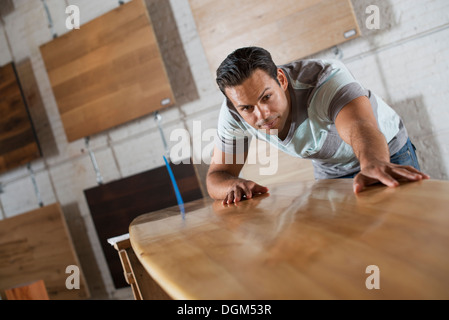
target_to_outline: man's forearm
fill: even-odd
[[[375,127],[371,123],[360,121],[351,127],[350,143],[356,156],[360,163],[361,169],[375,162],[381,161],[386,162],[390,162],[390,154],[388,145],[383,134]]]
[[[212,198],[215,200],[220,200],[225,198],[229,189],[234,185],[236,180],[239,180],[239,178],[234,176],[227,172],[223,171],[215,171],[208,174],[206,180],[207,189],[210,196]]]
[[[387,141],[382,133],[379,129],[370,103],[367,97],[363,96],[355,99],[342,108],[336,118],[335,123],[340,136],[344,141],[352,147],[355,154],[360,163],[360,172],[354,177],[354,192],[358,193],[363,190],[365,186],[380,182],[390,187],[394,187],[400,185],[396,179],[404,178],[413,181],[430,178],[414,168],[409,166],[401,166],[391,163],[390,158],[390,153]]]

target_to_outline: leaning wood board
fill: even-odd
[[[30,162],[42,156],[41,153],[24,97],[14,64],[10,63],[0,68],[0,173],[7,171]]]
[[[90,294],[86,285],[81,266],[78,260],[60,205],[56,203],[0,221],[0,291],[36,281],[43,280],[50,299],[55,300],[71,300],[88,298]],[[71,274],[66,274],[66,268],[71,265],[79,266],[80,273],[80,289],[74,289],[70,290],[66,288],[66,279]]]
[[[128,286],[123,276],[123,270],[117,252],[106,240],[129,232],[128,228],[133,219],[142,214],[173,206],[177,203],[176,197],[167,168],[163,166],[143,172],[138,174],[85,190],[84,192],[103,252],[107,261],[110,272],[116,288],[120,288]],[[176,165],[170,164],[184,202],[196,200],[203,197],[193,164],[181,164]]]
[[[199,200],[189,203],[184,222],[176,213],[175,208],[140,216],[130,224],[130,242],[137,256],[151,276],[174,299],[252,299],[449,299],[449,198],[449,182],[430,180],[402,184],[396,188],[373,186],[356,196],[352,190],[352,179],[280,183],[269,185],[270,194],[224,207],[220,201]],[[379,289],[367,289],[366,280],[371,284],[372,271],[367,272],[367,266],[377,266],[379,271]]]
[[[169,106],[173,105],[175,101],[147,10],[142,0],[133,0],[81,26],[79,30],[74,30],[40,47],[67,137],[69,142],[95,134]]]
[[[260,46],[271,52],[275,64],[284,64],[318,52],[359,36],[360,32],[350,0],[263,0],[226,0],[189,0],[200,37],[213,74],[225,57],[237,48],[249,46]]]

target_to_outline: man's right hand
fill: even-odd
[[[235,203],[241,201],[244,197],[248,199],[252,198],[254,194],[263,194],[268,192],[268,188],[260,185],[252,181],[248,180],[240,179],[236,179],[232,186],[228,190],[225,197],[222,202],[223,205],[228,204]]]
[[[223,205],[234,203],[241,201],[244,197],[248,199],[252,198],[256,194],[264,194],[268,192],[268,188],[260,185],[252,181],[240,178],[239,175],[244,164],[247,158],[247,152],[245,152],[243,161],[239,162],[234,154],[232,163],[228,163],[226,160],[226,154],[215,146],[207,176],[206,181],[208,192],[212,199],[222,201]]]

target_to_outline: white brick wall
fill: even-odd
[[[343,60],[359,81],[387,101],[403,118],[412,140],[416,147],[421,169],[435,179],[448,179],[449,162],[447,158],[447,144],[442,137],[447,137],[448,129],[449,110],[444,103],[449,97],[449,91],[445,88],[449,80],[449,44],[445,40],[449,35],[449,2],[444,0],[425,1],[421,0],[407,1],[353,1],[360,25],[365,22],[367,16],[364,12],[364,7],[369,4],[379,5],[381,15],[381,28],[377,30],[362,30],[365,36],[339,46],[343,53]],[[333,53],[329,49],[312,57],[332,57]]]
[[[445,0],[389,0],[353,0],[354,7],[360,24],[366,20],[365,7],[371,4],[379,5],[381,13],[381,30],[364,30],[364,36],[339,46],[344,55],[343,60],[355,75],[364,85],[383,97],[401,114],[417,148],[422,170],[436,179],[448,179],[449,161],[449,108],[445,105],[449,99],[448,81],[449,77],[449,1]],[[59,201],[63,207],[76,209],[67,209],[69,223],[84,224],[85,228],[72,227],[71,230],[84,230],[85,235],[74,235],[73,239],[87,239],[90,247],[75,244],[85,273],[90,273],[89,263],[101,270],[101,279],[91,284],[90,288],[94,298],[103,297],[103,291],[110,298],[133,298],[129,290],[114,290],[82,190],[97,185],[94,170],[82,139],[68,144],[50,84],[39,50],[40,45],[51,40],[52,36],[48,27],[47,18],[41,1],[14,0],[15,11],[3,18],[4,27],[0,25],[0,65],[27,58],[31,60],[56,146],[56,152],[32,163],[44,205]],[[92,137],[90,143],[105,182],[128,176],[163,165],[164,149],[153,114]],[[215,126],[222,97],[216,86],[207,62],[189,5],[187,0],[170,0],[184,48],[199,95],[198,100],[161,111],[165,134],[168,139],[173,129],[186,128],[193,134],[193,120],[200,120],[204,131]],[[25,166],[0,175],[4,193],[0,194],[0,218],[13,216],[37,208],[38,204],[30,176]],[[60,35],[65,34],[65,7],[70,4],[79,5],[81,13],[81,25],[118,6],[118,1],[104,0],[47,0],[56,31]],[[313,57],[333,57],[332,50],[326,50]],[[200,159],[201,153],[194,156]]]

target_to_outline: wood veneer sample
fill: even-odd
[[[41,157],[41,153],[31,120],[28,111],[19,80],[13,63],[10,63],[0,68],[0,173],[4,172],[22,165]]]
[[[241,47],[252,46],[262,47],[270,51],[276,64],[284,64],[318,52],[359,36],[360,32],[350,0],[289,0],[272,0],[268,1],[252,0],[226,0],[189,0],[199,33],[213,74],[228,54]]]
[[[98,133],[172,105],[175,101],[147,10],[142,0],[133,0],[81,26],[79,30],[74,30],[40,47],[56,100],[66,134],[69,142]]]
[[[86,285],[78,259],[59,203],[56,203],[9,218],[0,221],[0,291],[38,280],[43,280],[50,300],[75,300],[88,298],[90,294]],[[66,288],[66,280],[74,272],[66,273],[66,268],[71,265],[79,266],[80,273],[80,289],[70,289]]]

